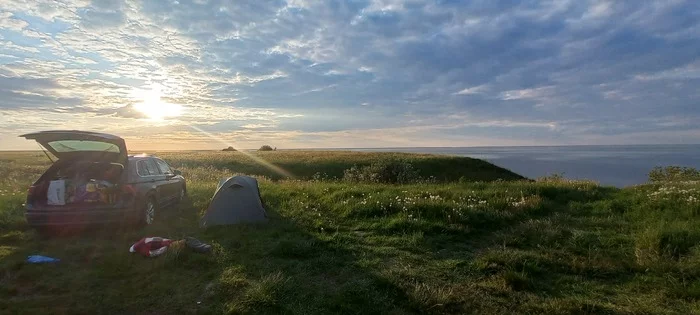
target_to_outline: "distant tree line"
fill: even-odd
[[[275,147],[273,147],[269,145],[263,145],[257,150],[260,151],[275,151],[278,149]],[[223,151],[237,151],[236,149],[231,146],[228,147],[223,149],[221,150]]]

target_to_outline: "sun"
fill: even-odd
[[[142,101],[135,104],[134,108],[150,119],[160,121],[167,118],[180,116],[182,113],[182,106],[165,102],[161,99],[162,95],[162,86],[158,84],[154,84],[150,90],[139,90],[134,93],[136,97]]]

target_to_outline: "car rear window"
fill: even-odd
[[[97,141],[83,140],[61,140],[57,141],[52,141],[47,144],[57,152],[89,151],[110,152],[119,153],[120,151],[119,147],[115,144]]]

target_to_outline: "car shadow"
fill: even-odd
[[[155,222],[151,225],[146,225],[142,222],[128,221],[119,221],[97,224],[73,225],[50,227],[44,227],[36,229],[37,235],[45,240],[52,239],[64,239],[76,238],[99,239],[111,239],[132,238],[134,234],[149,235],[167,235],[173,238],[180,238],[197,231],[197,226],[191,223],[198,221],[198,215],[194,208],[193,202],[189,198],[185,198],[180,203],[168,206],[158,210]]]

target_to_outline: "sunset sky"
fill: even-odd
[[[591,144],[700,143],[700,1],[585,1],[581,0],[503,1],[486,0],[472,1],[184,1],[14,1],[0,0],[0,150],[38,149],[35,143],[17,137],[24,132],[55,129],[78,129],[111,133],[124,137],[134,150],[246,148],[268,144],[281,148],[313,148]]]

